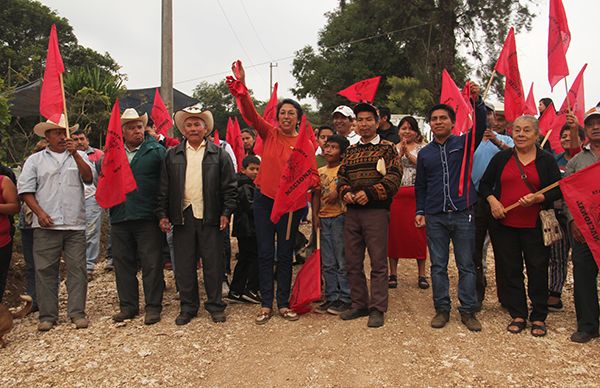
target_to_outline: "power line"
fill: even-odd
[[[269,57],[271,56],[266,47],[263,43],[257,31],[253,22],[248,13],[243,0],[240,0],[240,3],[245,14],[257,38],[260,44],[267,55]]]

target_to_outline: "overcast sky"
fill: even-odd
[[[291,73],[294,52],[307,45],[316,46],[318,32],[326,22],[325,13],[334,9],[338,4],[338,0],[309,0],[305,1],[279,0],[174,0],[174,87],[189,94],[200,81],[216,82],[224,77],[234,59],[240,58],[248,68],[247,81],[258,99],[267,100],[269,93],[269,62],[276,62],[278,66],[273,69],[273,78],[280,83],[280,96],[289,96],[296,82]],[[109,52],[122,67],[122,71],[128,75],[127,88],[157,87],[160,82],[160,22],[161,0],[104,0],[100,1],[42,0],[41,2],[69,20],[80,43],[101,52]],[[600,0],[563,0],[572,35],[571,45],[567,55],[571,74],[568,79],[570,85],[584,63],[589,63],[585,75],[586,107],[591,107],[600,101],[600,59],[595,31],[598,25],[597,11]],[[548,96],[554,98],[556,105],[560,105],[565,97],[564,82],[559,83],[551,94],[547,77],[547,58],[548,0],[538,0],[534,10],[537,15],[531,32],[518,34],[516,38],[523,85],[526,93],[533,81],[536,100]]]

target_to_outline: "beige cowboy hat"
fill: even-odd
[[[214,121],[213,116],[211,112],[207,110],[203,110],[199,103],[192,106],[184,108],[181,110],[176,112],[174,116],[174,120],[178,129],[181,130],[183,129],[185,120],[191,117],[196,117],[201,119],[205,122],[207,129],[207,133],[210,133],[213,129],[214,125]]]
[[[64,114],[61,114],[60,119],[57,123],[49,119],[45,122],[38,123],[34,126],[33,130],[35,134],[41,137],[45,137],[45,132],[52,129],[66,129],[65,117]],[[76,131],[79,127],[78,123],[73,126],[69,128],[71,132]]]
[[[148,117],[147,113],[144,113],[144,114],[140,116],[136,110],[132,108],[127,108],[129,109],[125,109],[121,116],[120,121],[121,119],[121,126],[123,126],[127,123],[133,121],[142,121],[145,130],[148,121]]]

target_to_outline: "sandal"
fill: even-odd
[[[535,337],[544,337],[547,333],[547,328],[545,324],[546,323],[538,324],[532,323],[531,330],[531,335]],[[535,333],[536,330],[541,332],[538,333]]]
[[[430,286],[425,276],[419,276],[418,281],[418,287],[422,289],[428,289]]]
[[[271,318],[272,314],[270,310],[261,310],[259,314],[257,315],[255,319],[255,323],[258,325],[260,325],[264,324]]]
[[[389,275],[388,286],[390,288],[397,288],[398,284],[397,277],[396,275]]]
[[[279,312],[282,318],[288,321],[297,321],[299,318],[298,314],[292,310],[288,308],[282,308],[284,309],[280,309]]]
[[[507,327],[507,331],[508,331],[513,334],[518,334],[522,332],[525,328],[526,326],[526,321],[519,321],[513,320]],[[517,327],[514,330],[513,327]]]

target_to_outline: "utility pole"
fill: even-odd
[[[274,67],[278,67],[278,63],[273,63],[272,61],[269,65],[270,75],[270,91],[269,95],[271,95],[273,90],[273,69]]]
[[[161,81],[160,94],[170,114],[172,114],[174,109],[173,100],[173,23],[172,0],[162,0],[161,47]]]

